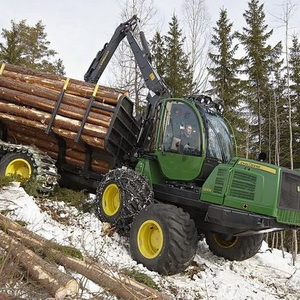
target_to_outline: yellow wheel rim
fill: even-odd
[[[215,233],[214,232],[213,237],[217,245],[222,248],[230,248],[234,247],[238,240],[238,237],[233,236],[232,238],[228,239],[224,239],[221,234]]]
[[[109,184],[105,189],[102,198],[102,206],[103,210],[106,215],[111,216],[115,215],[119,209],[121,204],[121,200],[120,191],[117,185],[115,184]]]
[[[145,257],[149,259],[153,259],[159,255],[162,249],[163,245],[163,232],[160,225],[155,221],[153,220],[146,220],[140,227],[138,231],[137,238],[137,242],[140,253]]]
[[[29,179],[30,178],[32,173],[32,169],[31,166],[27,160],[20,158],[19,158],[11,161],[6,168],[5,172],[5,176],[17,175],[20,176],[25,179]]]

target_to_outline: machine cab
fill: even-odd
[[[228,162],[234,155],[233,151],[234,147],[232,136],[223,118],[210,105],[202,105],[198,102],[190,99],[165,99],[160,104],[160,108],[157,112],[155,131],[157,132],[155,142],[152,148],[157,156],[161,170],[166,177],[171,180],[176,180],[189,181],[199,179],[204,181],[217,164]]]

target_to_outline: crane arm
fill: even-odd
[[[84,77],[86,82],[97,83],[121,41],[126,37],[130,46],[145,82],[147,88],[156,95],[147,99],[150,102],[154,102],[160,97],[171,96],[168,88],[161,79],[157,73],[152,67],[150,59],[150,52],[143,31],[139,32],[141,46],[133,34],[137,26],[138,20],[136,15],[132,17],[132,18],[118,26],[109,42],[105,44],[103,49],[99,51],[90,66]]]

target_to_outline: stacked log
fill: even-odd
[[[103,86],[99,86],[81,81],[9,64],[0,64],[0,120],[8,127],[8,135],[11,142],[33,145],[48,153],[52,158],[56,159],[59,151],[58,142],[55,136],[63,138],[66,142],[66,161],[80,167],[84,166],[85,156],[85,144],[99,151],[104,151],[104,141],[116,106],[121,96],[128,95],[126,91]],[[92,95],[97,108],[92,106],[81,133],[81,145],[74,142],[77,138],[86,111],[89,105]],[[94,159],[91,166],[93,171],[102,173],[107,171],[109,167],[107,163]],[[63,90],[63,98],[54,119],[52,120],[54,110],[61,95]],[[46,135],[50,128],[50,135]]]

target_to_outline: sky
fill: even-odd
[[[67,77],[83,80],[83,77],[98,50],[102,49],[103,45],[109,41],[114,31],[120,22],[127,21],[120,18],[120,14],[122,6],[127,1],[123,0],[112,0],[108,1],[98,0],[62,0],[58,1],[40,0],[0,0],[1,13],[0,22],[0,29],[4,28],[9,29],[11,20],[18,22],[25,19],[30,26],[34,26],[40,19],[46,27],[45,30],[47,34],[48,41],[50,41],[50,48],[58,52],[57,58],[62,58]],[[215,26],[221,8],[226,8],[228,12],[228,16],[231,22],[234,22],[234,29],[240,29],[245,25],[242,14],[248,6],[246,0],[206,0],[207,13],[210,17],[212,27]],[[180,18],[182,15],[182,7],[185,0],[153,0],[157,11],[156,19],[158,24],[167,27],[173,13],[174,13]],[[279,40],[284,38],[284,32],[279,21],[276,17],[282,16],[283,10],[282,5],[286,0],[266,0],[260,2],[265,4],[266,18],[268,26],[275,29],[275,39]],[[296,6],[293,12],[293,18],[290,25],[291,31],[298,33],[300,32],[300,18],[296,18],[300,11],[299,4],[300,0],[291,0]],[[146,36],[148,42],[152,37]]]

